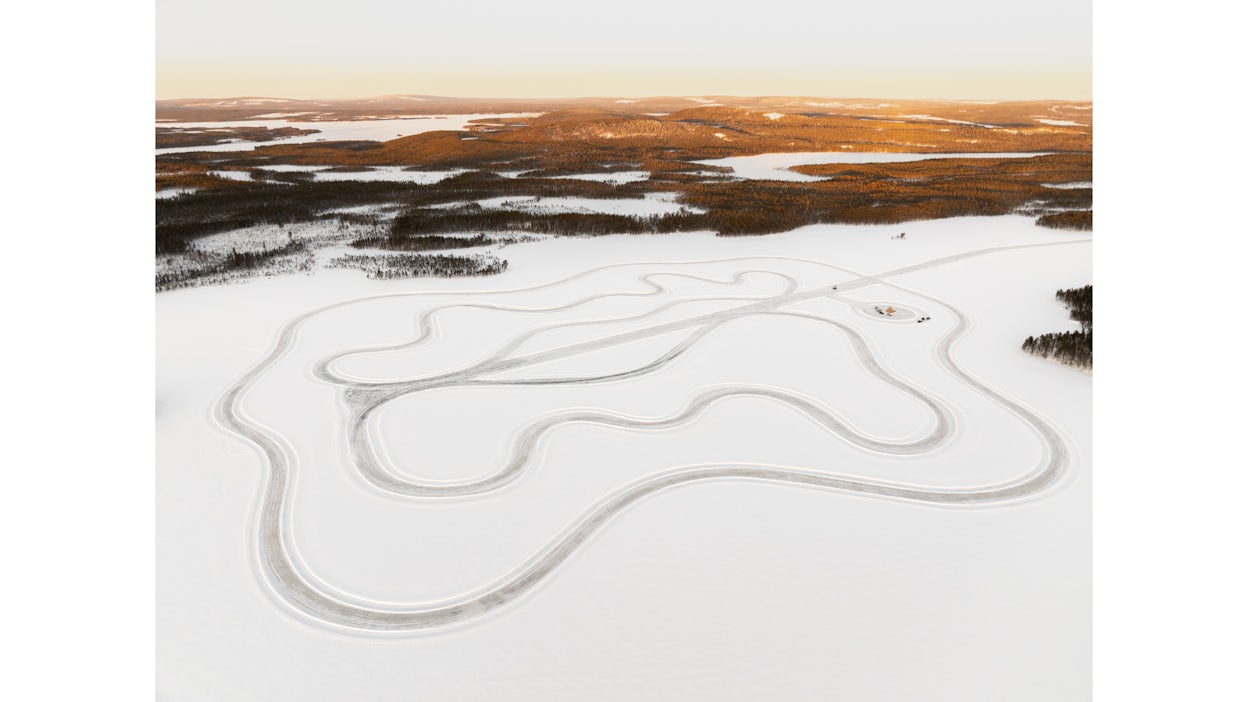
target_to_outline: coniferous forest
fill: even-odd
[[[1032,354],[1055,360],[1079,368],[1092,369],[1093,345],[1092,316],[1093,294],[1091,284],[1080,288],[1058,290],[1055,298],[1069,309],[1072,320],[1079,322],[1080,330],[1030,336],[1023,342],[1022,349]]]

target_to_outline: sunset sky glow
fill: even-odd
[[[556,0],[398,3],[391,0],[359,0],[349,4],[309,1],[271,0],[261,3],[226,0],[208,4],[176,0],[156,0],[156,92],[158,98],[256,95],[291,97],[361,97],[396,93],[486,97],[631,96],[708,94],[1000,99],[1051,98],[1090,99],[1092,79],[1092,7],[1088,0],[1055,0],[1040,10],[1031,5],[980,0],[952,0],[948,2],[735,4],[657,0],[583,4]]]

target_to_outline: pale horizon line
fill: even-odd
[[[977,103],[989,103],[1047,101],[1093,102],[1093,97],[1048,96],[1044,97],[1012,97],[1008,98],[931,96],[915,97],[892,95],[832,95],[769,93],[750,94],[706,93],[628,94],[497,96],[481,95],[455,95],[424,93],[395,92],[387,93],[329,97],[321,96],[259,95],[238,95],[230,94],[212,95],[156,96],[155,101],[203,99],[223,100],[264,99],[310,101],[343,101],[398,97],[413,97],[464,100],[540,100],[649,99],[702,97],[707,98],[804,98],[834,100],[878,100],[939,101]]]

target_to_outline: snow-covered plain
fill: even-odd
[[[794,152],[790,153],[771,153],[758,155],[693,161],[698,164],[732,168],[734,176],[746,179],[806,182],[826,179],[789,170],[793,167],[801,165],[891,163],[948,158],[1025,158],[1043,155],[1042,153],[895,153],[873,152]]]
[[[999,217],[906,223],[907,240],[891,240],[899,227],[819,225],[778,236],[719,239],[703,234],[552,239],[508,247],[509,272],[487,279],[372,281],[355,272],[334,270],[225,287],[181,290],[157,296],[157,680],[160,699],[305,700],[622,700],[655,699],[1054,700],[1090,696],[1090,375],[1022,354],[1025,336],[1070,327],[1052,291],[1091,282],[1090,247],[1085,236],[1036,228],[1028,217]],[[290,602],[261,566],[258,534],[268,461],[213,419],[228,389],[270,352],[279,328],[300,314],[361,297],[371,298],[309,316],[291,347],[249,385],[239,401],[245,418],[275,436],[293,462],[285,529],[301,576],[342,601],[390,609],[487,589],[539,551],[593,505],[622,488],[685,464],[756,462],[935,488],[979,488],[1022,475],[1044,458],[1046,447],[1024,421],[951,373],[935,350],[963,314],[969,324],[950,356],[977,380],[1010,397],[1054,427],[1070,457],[1059,481],[1031,496],[979,506],[943,506],[750,479],[709,480],[657,492],[624,509],[527,594],[463,624],[385,635],[325,624]],[[465,481],[494,471],[528,423],[575,409],[649,418],[672,416],[698,394],[729,386],[786,389],[824,408],[855,432],[903,443],[931,433],[937,422],[931,409],[867,369],[840,323],[860,334],[881,369],[947,407],[954,428],[936,448],[910,456],[863,450],[780,401],[746,394],[716,401],[688,423],[661,429],[623,429],[583,421],[556,425],[539,441],[529,465],[515,480],[483,494],[446,498],[400,496],[375,488],[351,464],[342,391],[314,373],[317,362],[337,355],[329,370],[359,380],[397,379],[460,369],[529,334],[507,354],[514,358],[663,325],[834,283],[842,289],[780,310],[808,316],[750,315],[723,322],[670,361],[635,377],[588,384],[521,386],[514,381],[614,373],[647,365],[681,342],[682,334],[662,333],[485,376],[511,384],[446,387],[407,394],[380,407],[366,431],[386,466],[408,481]],[[883,303],[932,316],[930,323],[878,320],[861,311]],[[451,305],[432,317],[438,333],[421,345],[380,350],[418,337],[417,315]],[[922,263],[1001,246],[1056,244],[999,250],[923,267]],[[848,289],[862,274],[895,274]]]

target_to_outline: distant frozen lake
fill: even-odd
[[[824,178],[798,173],[787,169],[801,165],[893,163],[952,158],[1026,158],[1045,155],[1049,152],[950,153],[892,153],[870,152],[794,152],[790,153],[773,153],[749,156],[693,161],[698,164],[732,168],[734,176],[745,179],[776,180],[802,182],[825,180]]]
[[[438,182],[448,177],[464,172],[463,170],[431,171],[411,171],[395,166],[380,166],[361,171],[322,171],[313,173],[316,181],[360,181],[409,182],[421,184],[430,184]]]
[[[211,122],[156,122],[155,126],[163,128],[208,129],[253,127],[315,129],[318,133],[264,142],[239,141],[208,146],[157,148],[156,155],[164,154],[203,151],[222,152],[255,150],[256,146],[350,140],[384,141],[431,131],[450,130],[464,130],[472,120],[533,116],[533,113],[517,113],[495,114],[481,113],[450,115],[418,115],[387,119],[324,121],[298,121],[282,119],[269,119]]]

